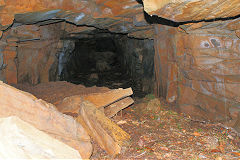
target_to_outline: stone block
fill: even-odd
[[[41,131],[37,129],[28,123],[25,122],[17,117],[13,116],[12,117],[0,118],[0,137],[1,135],[0,144],[0,153],[1,151],[0,158],[3,159],[81,159],[81,157],[77,150],[74,149],[56,139]]]
[[[0,82],[0,118],[12,116],[16,116],[40,130],[48,134],[52,137],[57,139],[62,142],[78,150],[82,158],[89,158],[92,153],[92,145],[90,141],[90,138],[82,126],[78,123],[71,117],[58,112],[56,108],[52,105],[42,100],[37,99],[32,95],[26,92],[21,91],[15,88]]]

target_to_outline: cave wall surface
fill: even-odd
[[[3,54],[3,62],[7,64],[6,68],[2,70],[6,83],[13,84],[27,82],[31,84],[37,84],[41,82],[48,82],[50,78],[50,73],[51,68],[56,68],[57,62],[56,54],[58,50],[58,46],[60,35],[55,33],[58,29],[60,24],[54,24],[52,25],[41,26],[31,25],[24,25],[12,28],[10,30],[6,31],[1,40],[1,44],[5,44],[1,47],[4,49]],[[54,73],[58,71],[52,71],[51,73]]]
[[[239,0],[143,0],[144,5],[144,9],[148,14],[152,15],[156,15],[160,17],[168,19],[176,22],[193,21],[197,21],[214,19],[219,18],[226,18],[238,16],[240,13],[239,9],[240,5]]]
[[[239,62],[240,58],[240,41],[237,30],[239,23],[233,23],[240,20],[238,19],[232,21],[223,21],[212,23],[203,22],[199,24],[190,24],[181,26],[177,28],[160,25],[156,25],[155,29],[156,33],[155,42],[155,60],[156,88],[155,92],[157,95],[165,97],[170,103],[175,102],[181,111],[199,119],[225,122],[232,119],[233,123],[238,119],[238,114],[240,110],[240,96],[239,92],[240,86],[240,81],[239,77],[240,73],[240,66]],[[235,128],[239,129],[239,125]]]
[[[154,65],[154,45],[153,40],[147,39],[137,39],[128,38],[127,36],[123,36],[115,39],[114,40],[117,45],[117,51],[123,56],[122,59],[122,65],[127,69],[125,69],[128,73],[135,81],[136,85],[139,89],[137,90],[142,90],[143,92],[150,93],[153,91]]]
[[[76,39],[84,37],[97,28],[100,29],[106,29],[111,32],[126,34],[131,37],[140,38],[148,38],[152,39],[154,34],[153,25],[147,23],[144,18],[143,7],[141,4],[136,1],[127,0],[121,1],[109,0],[111,1],[98,1],[92,0],[88,1],[82,0],[77,1],[71,0],[42,0],[25,0],[21,1],[9,0],[0,0],[0,38],[0,79],[10,84],[15,84],[18,82],[28,82],[34,84],[58,79],[59,73],[65,62],[58,63],[59,56],[63,56],[64,45],[64,41],[59,39]]]
[[[114,34],[109,32],[103,31],[94,31],[90,34],[86,35],[81,39],[71,40],[73,43],[75,40],[75,49],[71,52],[63,52],[63,54],[59,60],[59,65],[63,60],[62,67],[62,74],[60,70],[59,72],[62,80],[70,81],[77,84],[82,83],[87,86],[96,85],[103,85],[101,76],[107,76],[105,72],[112,72],[112,74],[121,74],[116,81],[120,80],[124,77],[125,81],[124,85],[130,85],[133,89],[135,93],[138,92],[151,93],[153,92],[154,64],[154,45],[153,40],[149,39],[142,39],[130,38],[124,34]],[[86,78],[88,79],[88,82],[84,82]],[[80,76],[81,78],[76,78]],[[82,79],[82,82],[79,81]]]
[[[65,64],[61,73],[61,79],[64,80],[72,82],[76,81],[75,83],[79,84],[80,79],[76,78],[78,77],[82,74],[84,74],[84,76],[88,75],[89,81],[93,78],[90,77],[95,74],[97,76],[92,79],[98,79],[98,72],[100,72],[109,71],[111,67],[110,68],[112,62],[114,62],[114,58],[118,56],[117,54],[114,54],[115,50],[114,43],[112,39],[114,37],[109,33],[97,33],[101,31],[93,31],[90,35],[86,35],[80,39],[70,40],[74,43],[75,47],[72,47],[72,51],[70,52],[66,52],[66,50],[63,57],[62,58],[64,62],[65,60]]]
[[[42,22],[42,24],[46,24],[53,23],[60,21],[66,21],[78,25],[83,25],[92,26],[103,29],[108,28],[109,31],[114,32],[128,33],[129,36],[142,37],[152,37],[153,34],[152,25],[147,24],[144,18],[143,8],[142,4],[138,3],[137,1],[127,0],[118,1],[114,0],[87,0],[89,1],[81,0],[23,0],[19,1],[11,0],[0,0],[0,8],[1,6],[0,15],[0,30],[3,31],[14,23],[23,24],[34,24],[38,22]],[[144,30],[145,34],[140,33]]]
[[[87,1],[83,0],[23,0],[19,1],[13,0],[0,0],[0,79],[10,84],[14,84],[25,81],[35,84],[57,79],[61,69],[66,62],[58,63],[59,57],[69,47],[64,47],[67,42],[61,39],[74,38],[81,38],[86,36],[96,28],[101,29],[106,29],[111,32],[119,33],[128,35],[129,37],[154,39],[155,47],[155,93],[159,96],[163,96],[170,102],[176,102],[180,110],[196,117],[217,121],[234,120],[238,119],[234,127],[240,129],[240,122],[239,103],[240,99],[238,91],[240,86],[239,65],[240,44],[239,40],[240,34],[240,5],[239,0],[196,0],[192,1],[182,0],[143,0],[143,5],[137,1],[127,0],[91,0]],[[148,24],[145,19],[143,9],[150,15],[155,15],[176,22],[185,22],[185,24],[174,28],[157,24]],[[137,58],[141,60],[141,56]]]

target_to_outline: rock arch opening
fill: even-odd
[[[218,158],[227,159],[233,159],[239,157],[240,107],[240,25],[239,0],[214,1],[200,0],[193,1],[185,0],[180,1],[168,0],[161,1],[151,0],[107,0],[103,1],[69,0],[40,0],[25,1],[1,0],[0,4],[1,8],[0,21],[0,117],[16,116],[44,132],[65,143],[80,153],[81,157],[86,159],[90,158],[95,159],[110,157],[121,159],[127,158],[158,159],[197,159],[201,158],[210,159]],[[114,122],[128,132],[131,137],[130,145],[122,147],[117,137],[122,140],[119,135],[127,135],[112,126],[105,126],[113,116]],[[94,150],[93,154],[90,136],[98,131],[102,132],[97,136],[111,141],[96,141],[110,156],[102,155],[103,151],[93,146]],[[86,132],[95,127],[97,129],[87,134],[84,139],[78,139]],[[34,95],[30,95],[7,85],[7,83]],[[154,94],[147,95],[143,98],[130,97],[133,92],[136,97],[142,97],[154,90]],[[82,125],[83,130],[75,131],[76,125]],[[115,114],[124,109],[120,116]],[[177,113],[185,113],[187,117]],[[87,124],[93,124],[86,129]],[[117,136],[110,131],[114,130]],[[20,123],[15,117],[15,122]],[[107,144],[106,148],[101,144]],[[14,149],[9,147],[10,152]]]
[[[153,40],[130,38],[124,34],[116,34],[106,31],[96,29],[96,30],[88,34],[65,40],[63,40],[66,46],[73,46],[69,49],[59,53],[59,60],[58,73],[60,80],[67,81],[76,84],[82,84],[88,87],[97,85],[96,86],[100,87],[104,86],[112,89],[132,87],[136,96],[141,97],[153,91],[152,83],[154,75],[153,71],[154,65],[154,49]]]

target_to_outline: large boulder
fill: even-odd
[[[174,21],[196,21],[210,19],[222,18],[233,17],[239,15],[239,9],[240,5],[239,0],[185,0],[143,0],[144,5],[144,9],[148,14],[152,15],[156,15],[160,17],[168,19]]]
[[[19,90],[4,83],[0,81],[0,118],[12,116],[16,116],[40,130],[46,133],[52,137],[57,139],[62,142],[78,150],[82,158],[89,158],[92,153],[92,145],[90,141],[90,137],[89,136],[81,125],[75,121],[72,117],[65,115],[59,112],[55,107],[55,106],[44,101],[36,98],[32,95],[28,93]]]
[[[13,116],[14,117],[0,118],[0,159],[61,159],[65,158],[72,159],[81,159],[81,157],[77,150],[74,149],[54,138],[30,125],[30,124],[23,121],[17,117]]]

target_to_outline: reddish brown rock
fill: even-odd
[[[179,109],[181,109],[179,110],[187,115],[190,115],[192,119],[198,119],[205,120],[209,120],[209,118],[205,111],[203,111],[205,110],[197,106],[191,105],[181,105]]]
[[[134,103],[134,100],[132,98],[128,97],[123,99],[122,99],[118,101],[117,102],[112,104],[108,106],[103,109],[104,113],[106,116],[106,117],[110,118],[117,114],[120,111]]]
[[[21,119],[32,125],[38,129],[61,141],[66,144],[78,150],[82,158],[89,158],[92,152],[92,146],[90,140],[90,138],[81,125],[77,123],[72,117],[65,115],[57,111],[56,107],[36,98],[30,94],[16,89],[5,84],[0,81],[0,98],[1,96],[0,103],[0,117],[18,116]]]
[[[4,72],[6,80],[9,84],[16,84],[17,82],[17,69],[15,61],[15,59],[17,52],[17,48],[14,46],[7,46],[4,51],[3,53],[4,61],[7,65],[5,68]]]
[[[111,90],[107,92],[98,93],[94,93],[86,95],[78,95],[67,97],[60,101],[55,104],[57,108],[60,112],[74,116],[74,117],[77,116],[82,103],[87,101],[93,104],[98,108],[103,108],[107,106],[107,111],[109,116],[111,116],[115,114],[119,111],[133,103],[133,100],[130,98],[124,100],[120,100],[127,97],[133,94],[132,90],[131,88],[125,89],[119,88],[121,89],[117,89]],[[114,107],[115,111],[110,108]]]
[[[238,112],[238,115],[237,120],[234,125],[233,127],[239,132],[240,132],[240,112]]]
[[[84,127],[93,139],[97,141],[97,142],[100,146],[102,148],[109,154],[113,156],[119,154],[121,150],[121,146],[130,138],[130,135],[124,131],[117,125],[115,123],[105,116],[103,112],[99,110],[98,109],[95,105],[89,102],[85,101],[81,104],[79,115],[76,120]]]
[[[176,64],[174,64],[175,60],[174,59],[174,48],[175,42],[173,38],[176,33],[176,28],[171,27],[157,26],[156,24],[155,29],[155,34],[156,32],[154,44],[155,46],[155,55],[154,59],[155,67],[154,65],[156,81],[155,94],[159,96],[166,97],[168,97],[169,101],[175,101],[177,96],[175,90],[176,92],[176,88],[172,88],[176,82],[177,80],[177,68]],[[169,86],[171,86],[171,88],[169,91]]]
[[[80,97],[95,93],[104,93],[110,91],[110,89],[105,87],[95,87],[97,86],[90,87],[86,87],[82,85],[77,85],[69,82],[63,81],[55,81],[57,82],[53,82],[41,83],[37,85],[23,84],[19,84],[15,86],[19,89],[30,93],[37,97],[38,99],[42,99],[47,102],[55,105],[56,106],[57,105],[67,97],[71,97],[75,95],[77,95]],[[71,92],[68,91],[70,90]]]
[[[156,29],[157,36],[155,42],[155,49],[156,53],[155,62],[155,68],[157,80],[157,94],[166,97],[169,102],[175,99],[178,105],[182,111],[200,119],[216,121],[225,121],[231,119],[231,118],[236,119],[235,113],[229,111],[239,110],[238,104],[240,100],[238,91],[240,86],[239,80],[239,60],[240,50],[239,46],[240,40],[235,34],[235,31],[230,31],[223,27],[230,22],[222,22],[218,24],[218,30],[213,29],[210,24],[204,23],[200,25],[194,25],[181,26],[185,29],[168,27],[159,25]],[[203,26],[206,29],[202,29]],[[166,35],[162,37],[161,35]]]
[[[224,18],[237,16],[240,13],[238,9],[240,6],[240,4],[238,0],[196,0],[192,1],[180,0],[143,0],[144,5],[144,9],[148,14],[153,15],[157,15],[160,17],[179,22],[186,21],[195,21],[207,19]]]
[[[129,96],[133,94],[133,92],[131,88],[124,89],[120,88],[121,89],[116,89],[109,91],[105,93],[99,94],[98,93],[92,94],[89,95],[84,97],[85,102],[86,101],[89,101],[95,105],[96,105],[97,108],[103,107],[113,103],[114,102],[115,102],[121,99]]]
[[[0,26],[1,30],[4,30],[13,23],[13,20],[25,24],[34,24],[37,22],[42,22],[39,24],[50,24],[53,22],[58,22],[62,20],[60,19],[79,25],[86,25],[93,26],[104,29],[107,28],[114,32],[126,33],[128,31],[132,33],[131,35],[145,37],[144,34],[134,34],[134,32],[138,32],[140,31],[145,32],[146,28],[135,28],[135,26],[146,26],[145,19],[143,24],[142,22],[143,18],[143,6],[136,1],[127,0],[117,1],[113,0],[109,1],[85,1],[81,0],[79,1],[65,0],[59,1],[49,0],[51,1],[46,0],[40,1],[36,0],[32,0],[31,3],[25,0],[16,2],[12,0],[5,0],[1,7],[0,24],[3,26]],[[145,33],[146,37],[150,37],[154,33],[149,31]],[[83,29],[82,27],[78,27],[77,31],[78,30]],[[151,25],[146,25],[150,27],[149,30],[151,30]],[[136,17],[134,16],[139,15]]]
[[[236,31],[236,35],[240,40],[240,30],[236,30],[235,33]]]
[[[58,58],[60,53],[63,52],[65,53],[66,47],[69,51],[74,48],[74,40],[61,40],[59,39],[66,37],[79,38],[78,36],[81,32],[81,36],[89,37],[88,33],[97,28],[93,27],[89,27],[77,26],[69,23],[61,22],[56,23],[45,25],[41,23],[33,25],[23,25],[17,26],[5,31],[0,42],[1,44],[0,49],[5,50],[10,50],[7,48],[10,48],[16,52],[13,56],[11,53],[11,58],[8,58],[10,54],[6,51],[3,52],[4,56],[4,63],[8,65],[4,71],[2,79],[6,79],[6,82],[10,84],[23,83],[27,82],[34,85],[39,83],[52,81],[57,80],[59,75],[61,71],[58,68]],[[106,22],[107,26],[103,25],[102,27],[108,27],[109,30],[113,32],[125,32],[130,31],[129,36],[137,37],[142,38],[149,38],[153,37],[153,33],[152,26],[147,25],[143,24],[143,20],[140,18],[134,22],[138,26],[134,26],[131,18],[130,17],[131,25],[129,21],[127,23],[129,26],[124,29],[125,26],[122,29],[122,24],[125,25],[125,21],[124,23]],[[69,45],[64,44],[67,41],[69,41]],[[114,23],[114,25],[109,26],[109,23]],[[142,31],[147,32],[143,35]],[[92,21],[96,24],[98,22]]]
[[[24,83],[28,82],[31,84],[36,84],[40,82],[48,82],[51,78],[52,80],[56,79],[57,69],[57,55],[58,49],[57,45],[60,39],[59,34],[57,34],[57,28],[59,28],[61,24],[51,25],[40,27],[33,25],[26,25],[17,27],[12,29],[5,32],[0,42],[5,42],[6,45],[0,47],[5,49],[3,50],[4,63],[8,65],[4,68],[4,74],[7,84],[14,84],[24,82]],[[52,70],[52,72],[49,71]]]
[[[230,119],[229,106],[231,105],[230,103],[226,103],[220,99],[216,99],[212,97],[205,95],[200,92],[198,92],[189,87],[185,86],[179,86],[180,93],[178,99],[179,106],[182,112],[186,113],[194,118],[196,118],[202,120],[221,121],[229,120]]]
[[[53,80],[57,80],[57,76],[58,53],[62,51],[64,47],[64,42],[59,38],[78,38],[79,32],[83,37],[95,28],[106,29],[112,32],[123,33],[136,38],[155,38],[155,72],[156,82],[155,93],[159,96],[163,96],[170,102],[176,102],[180,107],[184,106],[199,107],[204,110],[204,118],[208,117],[212,120],[225,120],[231,118],[236,119],[236,113],[234,111],[239,109],[238,104],[240,99],[238,91],[239,87],[239,65],[240,41],[239,26],[240,18],[238,18],[240,5],[239,0],[196,0],[192,1],[180,0],[176,1],[172,0],[143,0],[145,10],[150,14],[154,14],[160,17],[169,19],[173,21],[201,21],[198,23],[188,23],[175,28],[166,26],[156,25],[155,32],[153,32],[153,25],[146,23],[142,6],[138,1],[124,0],[120,1],[112,0],[83,1],[61,0],[63,1],[45,0],[41,1],[35,0],[30,1],[0,0],[1,9],[0,20],[1,36],[0,47],[4,65],[1,64],[1,73],[0,78],[5,80],[10,84],[14,84],[18,82],[28,82],[32,84]],[[223,21],[205,22],[200,20],[212,19],[217,18],[227,18]],[[162,23],[161,19],[159,18],[156,23]],[[25,24],[36,24],[34,25],[23,25]],[[61,21],[71,22],[66,23]]]

